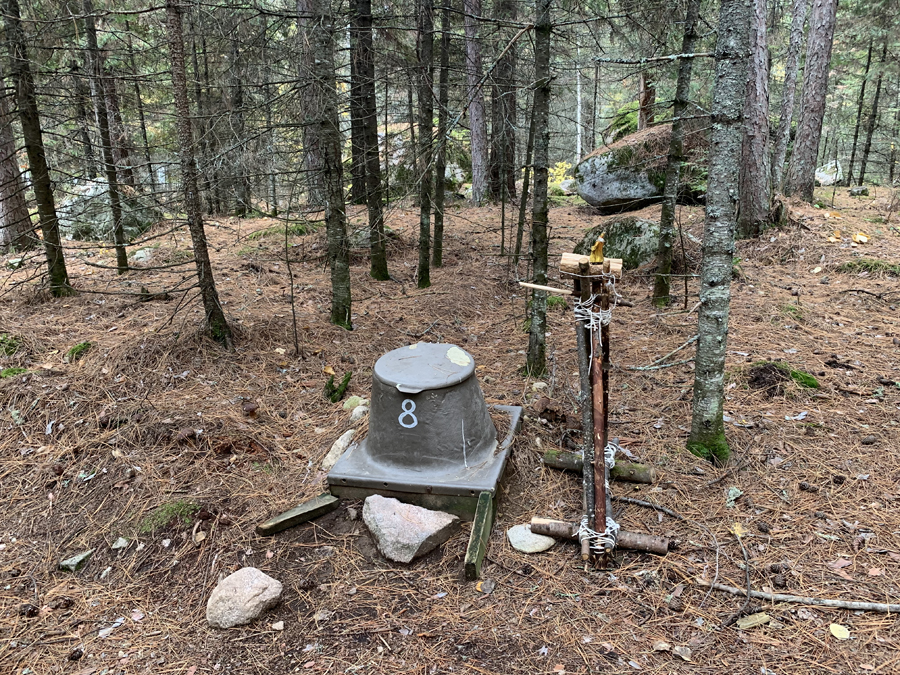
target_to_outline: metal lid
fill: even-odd
[[[413,394],[428,390],[439,389],[456,385],[464,381],[472,375],[475,369],[474,360],[470,354],[455,345],[443,343],[439,344],[421,342],[414,345],[393,350],[379,358],[374,367],[374,377],[386,385],[397,388],[400,392]]]

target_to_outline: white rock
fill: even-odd
[[[111,549],[113,550],[117,550],[125,548],[129,545],[129,539],[122,537],[120,537],[112,544]]]
[[[350,418],[350,423],[354,424],[365,417],[369,413],[369,409],[366,405],[361,405],[353,409]]]
[[[284,622],[282,621],[277,621],[279,622],[274,622],[271,626],[272,630],[279,631],[283,631],[284,629]]]
[[[334,443],[322,462],[321,469],[324,473],[330,471],[333,466],[350,445],[355,435],[356,431],[352,428],[340,436]]]
[[[253,567],[246,567],[226,577],[214,589],[207,604],[206,618],[210,626],[218,628],[228,628],[249,623],[255,619],[266,610],[274,606],[280,601],[283,588],[281,583]]]
[[[514,526],[507,531],[507,535],[510,545],[517,550],[526,553],[537,553],[547,550],[555,544],[556,540],[551,537],[532,533],[529,524]]]
[[[353,410],[359,406],[364,405],[368,405],[368,400],[355,395],[348,398],[343,404],[343,409],[349,411]]]
[[[363,510],[363,520],[375,539],[378,548],[386,558],[399,562],[406,563],[431,551],[449,539],[459,527],[459,517],[442,512],[433,511],[416,506],[402,503],[395,499],[383,497],[379,495],[371,495],[365,500]]]
[[[532,390],[536,392],[546,390],[548,386],[546,382],[539,381],[532,384]]]

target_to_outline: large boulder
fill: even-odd
[[[582,159],[574,171],[577,192],[582,199],[606,213],[614,213],[642,208],[662,199],[668,150],[671,134],[671,124],[662,124],[629,135],[609,145],[598,148]],[[697,201],[705,192],[707,142],[702,131],[689,129],[685,135],[684,149],[686,161],[682,169],[680,199],[687,201]]]
[[[87,180],[68,187],[66,195],[57,206],[57,213],[61,232],[65,238],[71,240],[114,241],[114,226],[107,185],[103,180]],[[162,214],[155,206],[151,205],[149,197],[138,195],[128,195],[127,190],[120,187],[122,193],[120,197],[122,212],[122,225],[126,243],[147,230],[155,223],[162,219]]]
[[[838,160],[833,160],[815,169],[815,182],[821,186],[830,186],[841,183],[844,179],[844,175],[841,164]]]
[[[597,226],[587,231],[581,242],[576,245],[574,253],[588,256],[594,244],[601,234],[605,233],[604,256],[614,258],[622,258],[624,269],[634,269],[647,262],[653,260],[657,252],[660,228],[659,223],[631,216],[628,216]]]

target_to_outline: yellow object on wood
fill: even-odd
[[[590,256],[590,263],[602,263],[604,259],[603,251],[605,240],[605,233],[602,233],[592,248]]]

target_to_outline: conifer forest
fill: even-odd
[[[0,0],[0,605],[0,672],[21,675],[328,673],[893,673],[900,669],[900,465],[893,460],[900,436],[900,9],[897,0],[295,0],[29,0]]]

